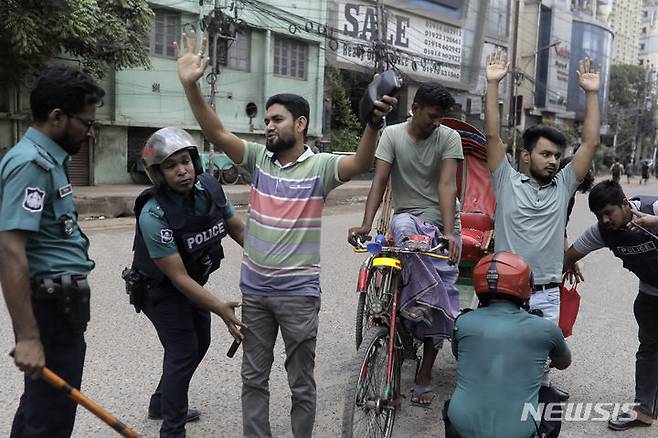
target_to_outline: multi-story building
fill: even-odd
[[[357,100],[375,70],[377,60],[385,52],[389,54],[389,65],[398,68],[405,76],[406,84],[398,97],[399,101],[397,113],[388,118],[394,120],[404,120],[419,84],[424,81],[434,80],[440,82],[449,88],[462,108],[464,118],[477,124],[481,122],[482,98],[484,87],[484,58],[496,48],[508,51],[510,31],[510,0],[472,1],[436,0],[384,0],[384,12],[386,16],[385,47],[379,51],[375,47],[378,11],[375,0],[328,0],[328,20],[332,28],[337,29],[333,42],[328,45],[327,59],[330,64],[338,68],[350,86],[353,100]]]
[[[639,50],[639,64],[651,69],[658,69],[658,0],[643,0],[641,12]]]
[[[645,102],[644,101],[645,109],[653,111],[655,123],[658,127],[658,0],[644,0],[641,13],[639,63],[646,68],[647,80],[649,86]],[[654,143],[651,157],[655,164],[658,153],[658,128],[654,135]]]
[[[641,17],[641,8],[643,0],[613,0],[612,9],[610,15],[610,24],[613,30],[614,34],[612,57],[612,64],[617,65],[621,64],[636,65],[638,61],[638,56],[640,48],[640,33],[639,33]]]
[[[228,129],[247,139],[264,140],[264,127],[265,102],[269,96],[282,92],[292,92],[305,95],[311,106],[309,135],[316,138],[321,135],[323,109],[324,37],[317,32],[300,32],[286,23],[286,17],[299,15],[315,22],[325,22],[326,0],[308,0],[295,4],[282,0],[275,0],[264,3],[254,0],[234,1],[220,0],[219,5],[238,31],[234,40],[219,40],[217,52],[220,71],[216,82],[215,105]],[[214,2],[193,0],[157,0],[150,3],[155,15],[147,44],[151,58],[151,68],[107,72],[101,84],[106,91],[105,105],[97,111],[99,126],[96,143],[74,156],[70,165],[73,185],[129,183],[131,170],[146,139],[156,130],[165,126],[178,126],[186,129],[203,145],[202,135],[195,121],[178,80],[176,62],[172,42],[180,38],[181,31],[196,29],[200,34],[203,29],[202,19],[212,11]],[[6,114],[0,108],[0,140],[5,148],[11,146],[27,127],[29,111],[27,92],[23,92]],[[205,96],[211,96],[210,75],[200,82]],[[279,19],[263,11],[269,6],[284,12]],[[19,123],[9,123],[16,119],[24,119]]]
[[[526,0],[521,11],[519,28],[518,93],[522,102],[525,119],[529,125],[540,123],[545,120],[553,120],[559,123],[571,124],[584,116],[585,96],[578,86],[576,73],[579,59],[590,58],[600,67],[602,83],[599,95],[605,118],[613,35],[609,23],[610,1],[560,0]]]

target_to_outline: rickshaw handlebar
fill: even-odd
[[[439,238],[438,244],[426,251],[421,251],[417,249],[405,248],[394,246],[381,246],[381,252],[395,253],[410,254],[415,253],[439,259],[448,259],[448,255],[436,253],[438,252],[447,250],[448,246],[448,241],[443,238]],[[370,235],[360,235],[355,238],[354,252],[361,253],[368,252],[366,242],[372,239]]]

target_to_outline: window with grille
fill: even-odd
[[[229,41],[225,40],[223,44],[225,46],[220,50],[223,52],[220,56],[220,64],[233,70],[250,71],[250,59],[251,33],[248,29],[236,34],[235,40]]]
[[[154,17],[153,24],[149,33],[148,39],[144,45],[148,46],[150,54],[171,58],[175,58],[175,52],[171,42],[179,40],[181,29],[181,14],[175,11],[163,9],[154,9]]]
[[[273,64],[274,74],[280,76],[302,80],[306,80],[307,72],[307,62],[308,44],[291,39],[275,37],[274,45]]]

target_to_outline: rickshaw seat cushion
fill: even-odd
[[[491,237],[492,231],[486,231],[470,228],[462,228],[462,245],[461,260],[466,260],[477,261],[484,255]]]
[[[460,216],[461,220],[461,224],[463,229],[471,229],[478,230],[484,232],[484,231],[493,230],[494,224],[492,217],[485,213],[481,212],[462,212]]]

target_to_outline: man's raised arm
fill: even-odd
[[[397,98],[384,95],[382,99],[375,102],[371,119],[364,130],[355,154],[342,158],[339,162],[338,170],[339,178],[343,181],[347,181],[356,176],[367,172],[372,164],[378,140],[378,126],[386,115],[392,111],[397,104]]]
[[[197,83],[204,73],[209,63],[209,58],[204,61],[203,56],[206,48],[207,40],[203,39],[200,50],[196,54],[196,37],[195,32],[191,32],[189,36],[184,33],[182,35],[182,54],[177,42],[173,42],[177,59],[179,78],[193,113],[206,138],[217,147],[227,154],[230,159],[236,163],[240,163],[244,160],[245,146],[241,139],[226,129],[216,113],[212,109],[204,98]]]
[[[589,170],[597,148],[600,143],[600,112],[598,98],[598,93],[600,85],[599,75],[590,59],[586,59],[579,62],[579,67],[577,71],[579,85],[586,93],[586,111],[582,135],[582,142],[575,155],[572,162],[576,175],[577,180],[581,181]]]
[[[489,170],[493,173],[500,163],[505,157],[505,147],[500,136],[500,119],[498,105],[498,87],[501,80],[507,75],[508,69],[506,54],[500,51],[496,51],[487,57],[486,74],[487,84],[485,104],[485,132],[487,143],[487,159]]]

